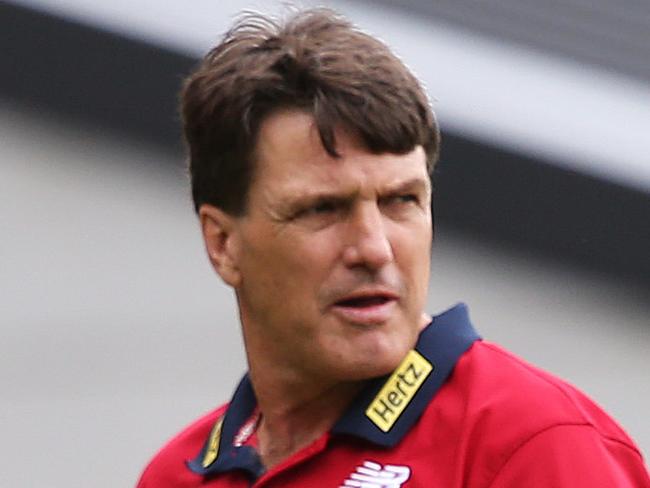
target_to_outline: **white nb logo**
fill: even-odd
[[[410,477],[410,468],[406,466],[384,465],[369,461],[365,461],[362,466],[358,466],[355,472],[348,477],[339,488],[355,487],[356,488],[400,488]]]

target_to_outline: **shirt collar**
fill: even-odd
[[[392,447],[402,439],[418,419],[451,372],[459,357],[480,337],[470,322],[467,307],[462,303],[433,318],[432,321],[421,333],[414,349],[418,354],[408,356],[393,374],[370,380],[362,392],[332,429],[332,433],[353,435],[385,447]],[[374,414],[375,421],[368,415],[374,409],[379,416],[383,413],[388,425]],[[400,385],[400,373],[403,379]]]
[[[463,304],[459,304],[434,318],[421,333],[414,349],[392,374],[370,380],[348,409],[331,430],[332,435],[341,434],[356,436],[383,447],[391,447],[397,444],[412,427],[451,372],[459,357],[480,337],[470,322],[467,307]],[[236,446],[234,440],[239,430],[255,411],[256,399],[247,373],[238,386],[223,418],[218,419],[211,434],[197,457],[186,464],[193,472],[206,476],[235,469],[247,471],[254,479],[263,474],[264,468],[254,449],[247,445]]]
[[[264,468],[258,455],[252,447],[235,443],[235,438],[240,429],[253,413],[257,404],[254,392],[247,373],[240,382],[236,390],[224,416],[217,420],[209,437],[204,444],[198,456],[192,460],[187,462],[189,469],[198,474],[207,476],[236,469],[247,471],[253,478],[257,478],[264,472]]]

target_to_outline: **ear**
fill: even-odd
[[[235,288],[239,285],[241,278],[238,266],[239,242],[237,218],[212,205],[204,204],[199,207],[199,217],[206,250],[213,267],[225,283]]]

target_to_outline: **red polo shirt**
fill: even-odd
[[[266,472],[251,441],[254,435],[256,402],[248,376],[244,377],[228,406],[223,406],[189,426],[158,453],[143,474],[137,488],[247,487],[282,488],[300,487],[417,488],[613,488],[650,488],[650,480],[639,450],[617,424],[585,395],[562,381],[526,363],[497,346],[480,340],[470,323],[464,304],[437,316],[421,334],[418,343],[392,375],[371,380],[330,432]]]

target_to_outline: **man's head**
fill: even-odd
[[[187,79],[182,94],[181,108],[186,141],[189,149],[193,199],[197,211],[202,204],[208,203],[234,215],[240,215],[245,211],[249,185],[255,176],[257,134],[262,123],[275,110],[291,108],[299,109],[314,116],[319,136],[327,152],[334,157],[337,153],[334,131],[338,125],[357,135],[367,149],[374,153],[404,154],[418,145],[424,147],[429,171],[433,169],[439,151],[439,132],[425,92],[410,71],[383,43],[357,29],[342,17],[327,9],[314,9],[298,13],[283,23],[258,15],[245,15],[206,56],[196,71]]]
[[[281,26],[259,17],[248,17],[230,31],[187,82],[182,96],[185,132],[189,146],[193,192],[208,253],[215,270],[236,291],[252,375],[263,368],[324,381],[356,380],[384,374],[394,369],[413,344],[423,324],[422,315],[427,290],[432,226],[430,210],[431,188],[429,175],[438,154],[439,136],[427,99],[414,77],[385,46],[327,10],[301,12]]]

